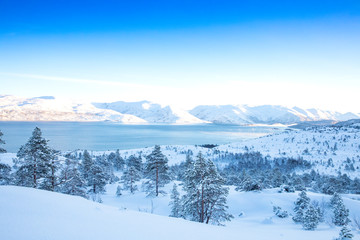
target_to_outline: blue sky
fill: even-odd
[[[352,1],[178,1],[172,0],[156,1],[29,1],[1,0],[0,5],[0,70],[1,94],[10,94],[31,97],[43,95],[52,95],[65,98],[90,99],[97,101],[113,101],[117,100],[136,101],[145,99],[189,108],[197,104],[276,104],[305,107],[315,107],[343,111],[360,111],[357,101],[357,94],[360,90],[360,1]]]

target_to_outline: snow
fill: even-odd
[[[169,213],[168,203],[170,199],[168,195],[153,199],[154,214],[150,214],[152,200],[144,197],[142,193],[131,195],[125,192],[119,197],[115,197],[115,188],[109,188],[107,195],[103,196],[103,204],[96,203],[82,198],[35,189],[11,186],[0,186],[0,211],[2,216],[0,220],[0,230],[2,239],[12,240],[19,239],[89,239],[125,239],[129,240],[136,239],[180,239],[246,239],[269,240],[290,239],[294,240],[313,239],[332,239],[337,236],[340,229],[323,223],[314,231],[304,231],[300,225],[294,224],[291,218],[280,219],[272,213],[272,205],[278,205],[291,213],[292,205],[299,193],[278,193],[276,189],[267,190],[262,192],[236,192],[232,187],[229,197],[229,211],[236,217],[224,227],[208,225],[167,217]],[[350,214],[360,215],[360,202],[344,197],[345,203],[350,210]],[[307,193],[312,200],[328,200],[329,196],[312,193]],[[353,230],[355,240],[360,239],[359,233]],[[171,183],[166,187],[170,189]],[[239,216],[242,211],[244,215]]]
[[[201,105],[203,106],[198,106],[191,110],[190,113],[199,118],[213,123],[232,124],[270,124],[279,123],[287,125],[303,121],[335,120],[339,121],[343,121],[351,119],[360,118],[359,114],[349,113],[342,114],[337,112],[320,110],[321,109],[302,109],[298,107],[289,108],[284,106],[270,105],[253,106],[245,105],[225,105],[213,106]]]
[[[272,105],[253,106],[243,105],[198,106],[193,109],[188,111],[171,106],[165,106],[147,101],[133,102],[128,102],[120,101],[109,103],[97,103],[73,101],[66,99],[60,99],[50,96],[30,98],[26,98],[7,95],[1,95],[0,100],[0,121],[114,121],[124,123],[136,123],[140,124],[149,123],[186,124],[210,123],[225,124],[283,124],[287,125],[304,121],[332,120],[337,121],[343,121],[351,119],[359,119],[360,115],[355,113],[341,113],[316,109],[303,109],[296,107],[291,108],[282,106]]]
[[[123,189],[121,197],[116,196],[116,189],[119,183],[106,185],[106,193],[101,196],[103,203],[99,204],[82,198],[28,188],[9,186],[0,186],[0,228],[1,238],[9,240],[16,239],[118,239],[197,239],[240,239],[275,240],[332,239],[338,236],[340,228],[332,225],[329,216],[329,212],[325,215],[326,221],[320,224],[315,231],[309,231],[303,230],[302,226],[293,222],[290,216],[284,219],[279,218],[273,214],[273,206],[278,206],[292,214],[293,204],[299,193],[278,193],[279,189],[268,189],[258,192],[241,192],[235,191],[234,186],[230,186],[228,200],[229,212],[235,217],[231,222],[227,222],[225,227],[213,226],[167,217],[170,213],[170,194],[154,198],[148,198],[144,192],[138,191],[133,195]],[[357,121],[352,121],[341,127],[323,127],[315,129],[299,130],[285,130],[284,132],[236,143],[221,145],[212,149],[195,146],[161,146],[162,153],[168,157],[170,165],[177,164],[185,160],[187,151],[191,150],[195,156],[200,150],[206,158],[214,159],[226,153],[237,153],[249,151],[260,151],[264,156],[268,155],[272,158],[277,157],[301,157],[313,163],[313,169],[322,173],[337,175],[339,168],[353,178],[359,177],[360,159],[360,132]],[[350,209],[350,218],[360,218],[360,196],[353,194],[343,194],[345,206]],[[147,156],[154,148],[142,148],[143,149],[120,150],[120,156],[125,157],[132,155]],[[329,201],[331,196],[318,193],[307,192],[308,196],[321,204]],[[0,162],[12,165],[12,159],[16,156],[15,152],[0,154]],[[356,171],[346,171],[344,167],[348,157],[354,165]],[[360,233],[351,226],[355,240],[360,240]],[[164,191],[170,192],[174,182],[165,185]],[[327,162],[330,157],[333,161],[334,166],[328,166]],[[90,154],[99,155],[110,152],[94,152]],[[119,177],[122,172],[115,172]],[[141,190],[141,182],[137,185]],[[309,152],[304,154],[305,148]]]

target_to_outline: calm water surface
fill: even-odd
[[[224,144],[262,136],[283,130],[283,128],[265,127],[255,127],[231,125],[200,124],[198,125],[131,125],[103,122],[4,122],[0,122],[0,130],[4,133],[3,140],[7,141],[3,147],[9,152],[17,152],[20,146],[26,143],[35,127],[39,127],[42,131],[44,137],[49,140],[49,145],[58,150],[64,151],[68,150],[85,149],[101,151],[105,150],[124,149],[150,147],[156,144],[165,145],[190,145],[211,143],[214,144]]]

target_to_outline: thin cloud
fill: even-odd
[[[27,74],[9,73],[1,72],[0,75],[7,76],[23,78],[52,81],[63,82],[81,83],[86,84],[95,84],[99,85],[118,86],[124,87],[145,88],[149,88],[150,86],[142,84],[136,84],[120,82],[116,82],[103,80],[83,79],[75,78],[69,78],[61,77],[49,76],[41,75]]]

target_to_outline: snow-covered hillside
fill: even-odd
[[[337,112],[325,111],[317,109],[302,109],[297,107],[289,108],[282,106],[265,105],[261,106],[235,105],[207,106],[198,106],[191,110],[187,111],[170,106],[165,106],[147,101],[133,102],[125,102],[121,101],[110,103],[100,103],[78,102],[67,100],[62,100],[50,97],[25,98],[6,95],[0,95],[0,121],[115,121],[123,123],[150,123],[191,124],[206,123],[229,124],[274,124],[278,123],[285,124],[292,124],[307,121],[332,120],[337,121],[343,121],[351,119],[359,119],[360,115],[355,113],[348,113],[342,114]]]
[[[202,120],[216,123],[235,124],[276,124],[274,123],[289,124],[305,121],[313,121],[326,120],[345,121],[351,119],[359,118],[360,114],[350,113],[341,114],[337,112],[318,110],[320,109],[302,109],[297,107],[289,108],[282,106],[267,105],[259,106],[237,105],[231,105],[209,106],[204,105],[202,106],[198,106],[191,110],[190,113]]]
[[[0,120],[3,121],[106,121],[104,120],[115,121],[126,123],[144,123],[144,120],[132,115],[124,114],[111,110],[106,110],[97,108],[90,103],[59,100],[52,97],[22,98],[20,97],[2,95],[0,98]]]
[[[113,110],[119,112],[136,116],[150,123],[177,123],[181,124],[186,123],[206,123],[206,121],[201,120],[197,118],[190,114],[186,111],[168,106],[163,107],[159,104],[152,103],[148,101],[134,102],[129,102],[117,101],[119,102],[107,103],[93,103],[97,108]]]
[[[11,186],[0,186],[0,210],[1,214],[0,223],[1,238],[8,240],[29,239],[73,240],[85,239],[89,240],[96,239],[123,239],[130,240],[147,239],[151,240],[184,239],[245,239],[270,240],[288,239],[297,240],[309,239],[328,240],[338,236],[339,227],[330,227],[324,223],[320,224],[316,231],[304,231],[300,225],[294,224],[290,218],[283,219],[276,217],[272,211],[273,205],[280,206],[287,211],[292,212],[293,203],[297,197],[297,193],[278,193],[272,190],[260,192],[237,192],[232,189],[229,196],[229,211],[236,217],[224,227],[201,224],[180,219],[167,217],[169,196],[163,196],[158,199],[149,199],[139,193],[134,195],[127,195],[116,197],[110,185],[104,199],[104,203],[100,204],[78,197],[36,189]],[[353,214],[359,216],[360,202],[344,197],[345,203]],[[320,202],[329,200],[329,196],[309,193],[309,197]],[[152,203],[154,214],[147,213],[141,202],[147,202],[149,211]],[[354,240],[360,239],[359,234],[354,231]]]

